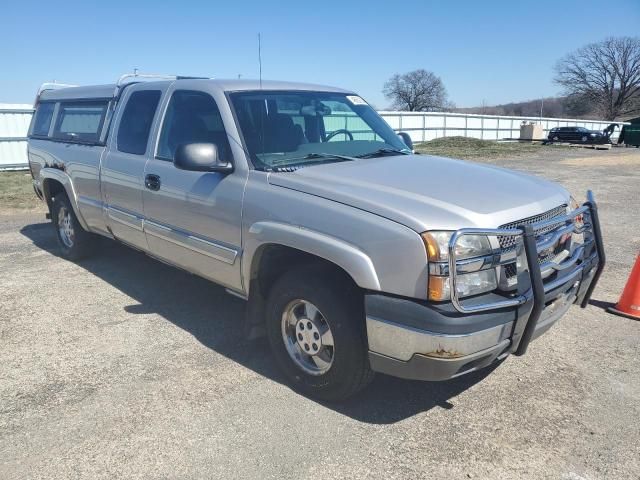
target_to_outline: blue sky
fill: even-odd
[[[587,43],[615,35],[640,35],[640,0],[590,1],[438,1],[321,1],[315,2],[258,0],[178,2],[105,0],[100,3],[8,1],[1,7],[0,54],[0,103],[31,103],[39,83],[52,80],[78,84],[108,83],[137,66],[141,71],[210,76],[257,78],[257,32],[262,34],[263,77],[335,85],[355,90],[379,108],[388,105],[381,92],[384,83],[392,74],[424,67],[442,77],[451,99],[459,106],[488,105],[555,95],[560,90],[552,83],[553,65],[560,56]]]

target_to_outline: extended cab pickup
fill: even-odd
[[[365,386],[376,371],[410,379],[444,380],[486,367],[512,354],[523,355],[532,339],[549,329],[575,302],[585,307],[605,263],[596,204],[590,192],[582,206],[557,184],[516,172],[453,159],[413,154],[408,134],[396,134],[368,104],[355,93],[335,88],[294,83],[184,78],[152,79],[129,75],[112,85],[45,89],[39,92],[29,136],[29,160],[36,193],[46,202],[63,256],[75,261],[95,247],[95,234],[112,238],[217,283],[248,302],[246,322],[238,325],[251,337],[266,333],[278,363],[294,386],[324,399],[343,399]]]

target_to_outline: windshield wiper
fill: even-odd
[[[307,165],[309,166],[322,164],[326,162],[313,161],[313,160],[324,159],[331,159],[339,161],[355,161],[359,158],[342,155],[317,152],[313,152],[301,157],[291,158],[284,161],[279,164],[273,165],[272,170],[277,172],[280,171],[292,171]]]
[[[407,155],[411,153],[410,151],[404,150],[386,148],[382,148],[375,151],[355,156],[358,158],[371,158],[380,156],[391,155],[396,155],[400,154],[403,155]]]
[[[358,159],[355,157],[347,156],[343,155],[326,153],[318,152],[312,152],[301,158],[303,160],[309,160],[322,158],[337,159],[345,161],[353,161]]]

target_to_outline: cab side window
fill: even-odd
[[[44,137],[48,136],[50,127],[53,117],[55,106],[55,102],[42,102],[38,104],[33,122],[33,126],[31,136],[37,136]]]
[[[119,125],[117,137],[117,150],[121,152],[142,155],[146,153],[149,135],[157,107],[161,96],[161,92],[157,90],[146,90],[132,93],[126,105]]]
[[[60,107],[53,134],[54,139],[66,141],[73,143],[91,143],[98,142],[103,126],[108,105],[108,101],[75,101],[62,102]]]
[[[209,94],[202,92],[181,90],[173,93],[166,111],[158,146],[157,158],[172,161],[177,147],[184,144],[195,143],[211,143],[216,144],[220,158],[224,161],[231,161],[230,147],[227,136],[217,104]]]

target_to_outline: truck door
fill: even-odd
[[[108,151],[102,164],[101,175],[101,183],[106,215],[106,222],[113,235],[119,240],[144,250],[148,249],[143,229],[143,208],[144,168],[151,151],[151,142],[148,141],[163,92],[161,88],[145,88],[144,84],[130,86],[124,93],[123,103],[115,120],[113,132],[110,139]]]
[[[174,264],[236,290],[242,289],[240,274],[241,226],[242,197],[247,173],[238,169],[229,174],[180,170],[173,165],[174,152],[179,145],[193,143],[215,143],[222,159],[233,161],[225,126],[218,105],[211,94],[197,89],[189,90],[172,88],[160,130],[155,156],[147,162],[145,170],[145,186],[143,198],[145,220],[144,227],[149,248],[152,254]],[[227,117],[228,127],[233,128],[233,120]],[[225,101],[221,93],[219,101]]]

